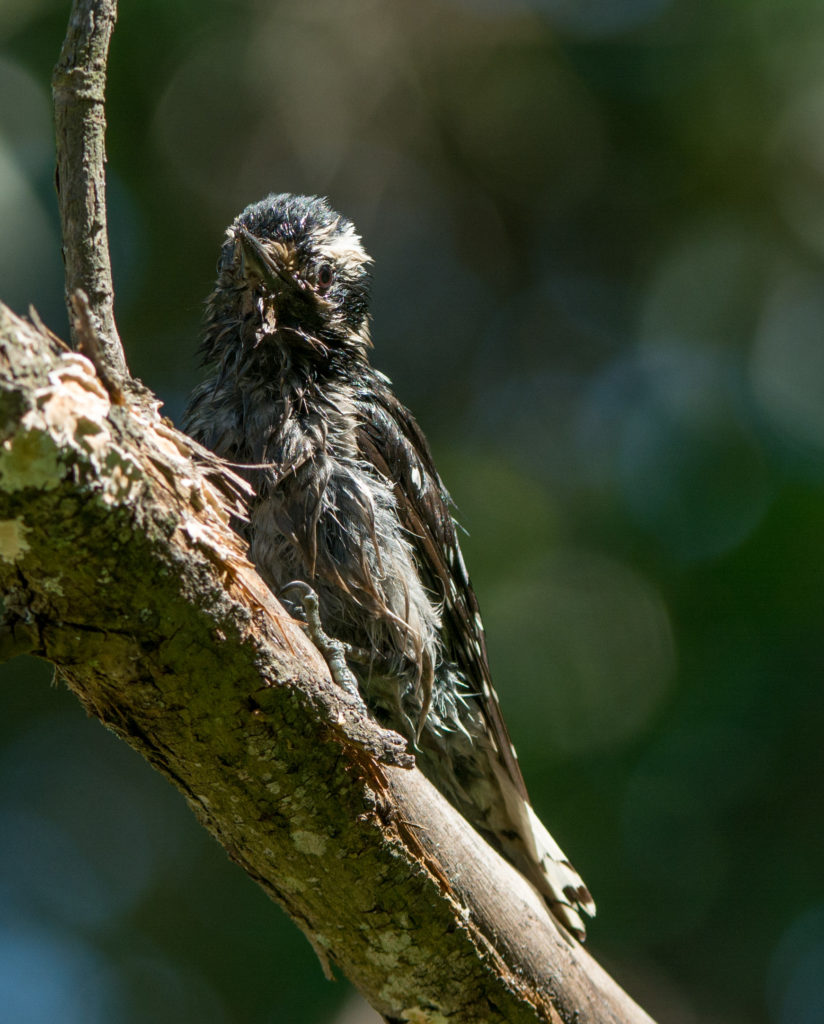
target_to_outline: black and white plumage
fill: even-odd
[[[585,934],[580,912],[595,913],[587,888],[533,811],[491,682],[479,607],[462,558],[448,496],[418,424],[392,392],[389,380],[371,366],[368,316],[370,260],[352,223],[332,210],[324,199],[280,194],[248,207],[230,227],[220,255],[216,288],[208,299],[202,356],[211,373],[192,395],[184,425],[197,440],[245,470],[256,493],[246,527],[252,560],[275,593],[294,579],[306,581],[318,594],[322,624],[329,635],[372,652],[372,664],[354,668],[362,694],[380,722],[404,734],[414,746],[419,767],[464,817],[538,888],[559,920],[581,938]]]

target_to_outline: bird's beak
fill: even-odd
[[[286,283],[293,286],[296,282],[286,267],[281,265],[263,245],[258,238],[241,225],[235,229],[235,236],[239,243],[236,251],[240,261],[240,268],[243,275],[250,283],[259,281],[272,292],[280,291]]]

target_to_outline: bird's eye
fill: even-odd
[[[332,266],[328,263],[323,263],[318,268],[316,278],[319,289],[323,291],[327,290],[331,285],[334,279],[334,274]]]

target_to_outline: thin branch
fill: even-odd
[[[257,575],[229,521],[238,511],[243,482],[232,477],[192,441],[167,425],[149,402],[114,404],[89,362],[0,305],[0,408],[15,412],[0,425],[0,583],[4,616],[15,642],[54,663],[85,707],[151,762],[182,792],[199,819],[255,881],[292,916],[324,960],[339,966],[383,1015],[392,1020],[460,1020],[462,1024],[533,1023],[650,1024],[650,1020],[575,941],[563,934],[529,884],[487,845],[413,766],[402,738],[377,726],[358,698],[335,686],[321,657]]]
[[[116,17],[116,0],[74,0],[64,43],[52,78],[57,154],[56,181],[62,228],[67,302],[74,346],[79,349],[82,339],[72,298],[81,290],[88,298],[88,308],[101,340],[101,358],[105,361],[108,378],[121,382],[126,375],[126,361],[114,319],[112,278],[107,231],[105,172],[105,91],[108,48]]]

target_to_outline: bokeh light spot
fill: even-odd
[[[775,281],[767,299],[751,357],[750,371],[753,390],[765,411],[778,427],[799,442],[812,446],[820,452],[824,447],[824,344],[822,338],[824,319],[824,283],[819,275],[796,269],[788,272]]]
[[[105,966],[92,950],[73,934],[63,937],[59,932],[43,929],[17,920],[0,928],[0,1016],[11,1024],[54,1024],[57,1020],[64,1024],[108,1024],[114,1019],[115,986]]]
[[[819,1024],[824,1018],[824,906],[819,905],[809,909],[792,923],[781,938],[774,952],[767,977],[767,995],[771,1010],[771,1020],[776,1024]]]
[[[512,699],[507,700],[507,715],[525,714],[533,724],[537,715],[554,748],[567,754],[610,749],[642,734],[670,690],[675,662],[674,643],[667,610],[662,599],[650,582],[623,564],[591,551],[563,548],[547,559],[523,567],[522,572],[494,591],[486,613],[494,664],[502,666],[502,674],[512,678]]]

